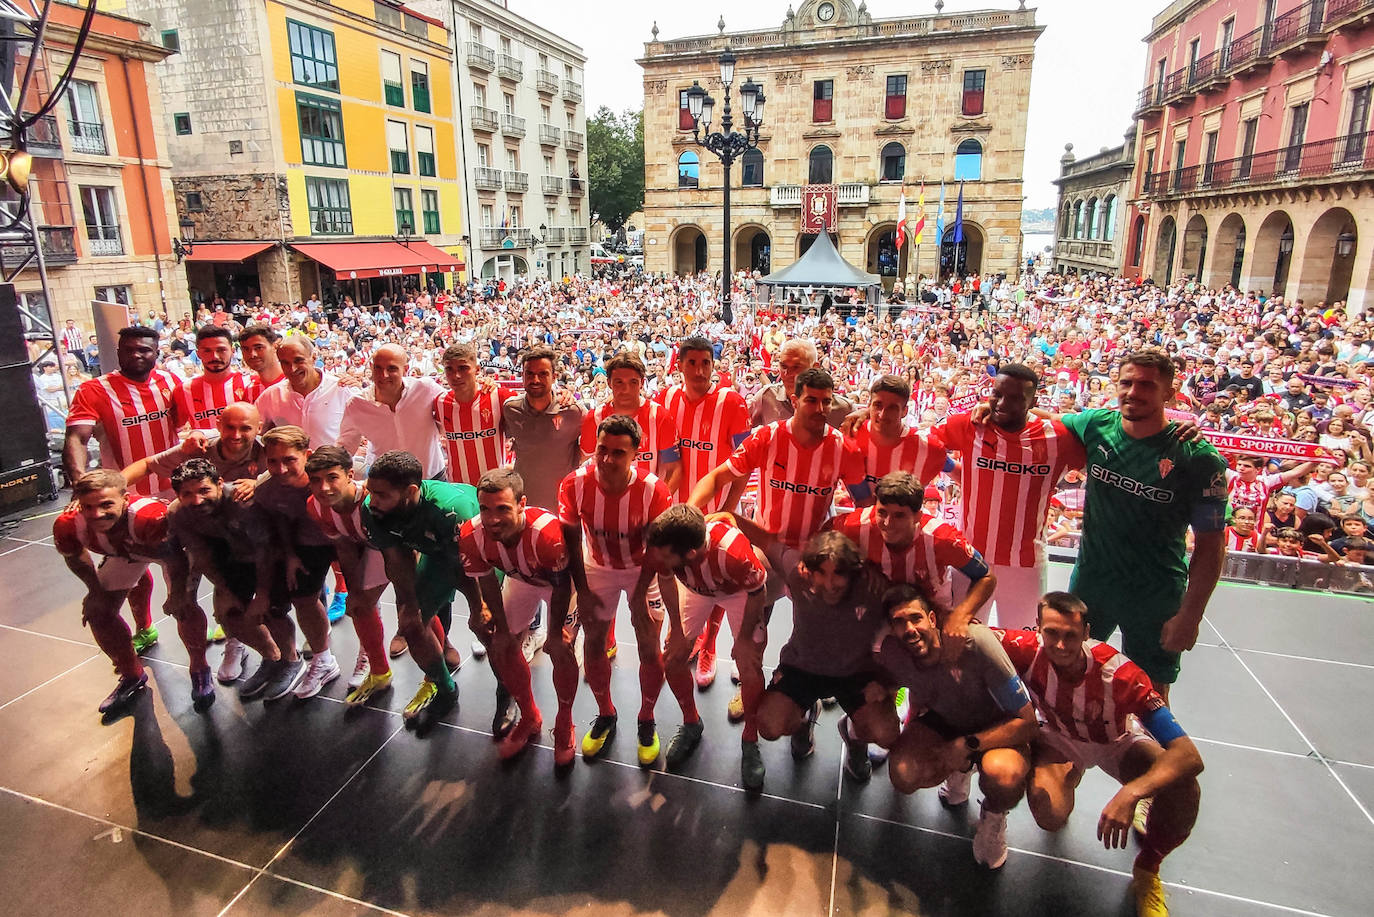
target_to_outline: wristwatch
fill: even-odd
[[[970,755],[976,754],[980,747],[980,741],[975,734],[970,734],[963,737],[963,741]]]

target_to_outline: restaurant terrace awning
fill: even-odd
[[[193,243],[191,252],[184,257],[187,262],[242,263],[276,246],[274,241],[198,242]]]
[[[424,272],[428,273],[460,271],[464,268],[463,263],[454,256],[422,240],[403,242],[386,240],[382,241],[326,243],[293,243],[291,247],[334,272],[337,279],[361,279],[396,276]]]

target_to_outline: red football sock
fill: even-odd
[[[108,614],[100,614],[88,616],[87,621],[94,639],[102,651],[110,658],[119,674],[124,677],[137,677],[143,674],[143,666],[132,644],[132,634],[117,610]]]
[[[721,606],[714,606],[700,640],[700,645],[711,652],[715,651],[717,639],[725,614],[725,609]]]
[[[518,642],[502,640],[498,644],[498,651],[491,654],[491,659],[498,672],[501,682],[519,707],[522,719],[530,723],[543,718],[535,702],[532,688],[530,669]]]
[[[189,655],[189,667],[192,672],[206,671],[209,667],[206,657],[208,620],[205,612],[196,605],[192,605],[187,613],[176,621],[178,634]]]
[[[697,722],[700,718],[695,703],[695,683],[689,667],[681,666],[675,669],[669,670],[665,668],[665,679],[681,709],[684,723],[690,723]]]
[[[642,701],[639,716],[640,721],[654,720],[656,704],[665,680],[665,675],[661,656],[655,651],[650,659],[646,659],[641,656],[639,667],[639,677]]]
[[[375,606],[369,610],[352,613],[353,624],[361,646],[369,662],[370,674],[380,675],[390,671],[388,655],[386,649],[384,628],[379,609]]]
[[[566,660],[560,662],[561,656],[552,656],[554,689],[558,700],[558,710],[555,722],[555,733],[560,734],[572,728],[572,710],[580,678],[574,657],[568,652]]]
[[[154,579],[150,570],[145,570],[143,574],[133,588],[127,593],[127,602],[133,617],[136,630],[145,630],[152,626],[152,617],[151,608]]]
[[[741,696],[744,712],[742,740],[754,742],[758,741],[757,716],[757,710],[765,691],[763,680],[746,675],[742,671],[740,686]]]
[[[587,682],[597,702],[599,715],[614,715],[616,711],[611,698],[610,683],[612,666],[605,653],[593,650],[589,642],[584,648],[584,662]]]

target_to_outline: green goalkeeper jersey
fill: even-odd
[[[1073,574],[1074,584],[1087,580],[1094,588],[1129,589],[1141,598],[1182,594],[1187,578],[1186,533],[1190,525],[1197,533],[1223,530],[1227,498],[1224,461],[1213,446],[1202,438],[1185,444],[1176,440],[1173,423],[1154,436],[1136,440],[1125,433],[1119,411],[1103,408],[1061,417],[1065,426],[1082,441],[1087,455],[1087,478],[1082,541]]]

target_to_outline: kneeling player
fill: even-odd
[[[1038,825],[1051,832],[1062,829],[1074,807],[1076,788],[1085,770],[1097,765],[1123,786],[1098,817],[1097,835],[1107,848],[1124,847],[1137,804],[1152,797],[1133,871],[1138,913],[1144,917],[1168,914],[1158,873],[1162,859],[1187,839],[1198,814],[1200,791],[1197,778],[1204,766],[1195,744],[1185,734],[1144,672],[1111,646],[1088,638],[1090,615],[1083,601],[1066,592],[1050,592],[1039,601],[1038,615],[1039,632],[1005,631],[1001,641],[1024,680],[1045,723],[1033,745],[1033,767],[1027,792],[1028,803]]]
[[[926,711],[910,719],[891,748],[888,773],[895,789],[907,794],[943,783],[952,772],[969,772],[976,764],[984,797],[973,847],[974,860],[996,870],[1006,859],[1005,825],[1007,812],[1020,800],[1030,767],[1029,744],[1037,732],[1036,717],[1025,688],[995,634],[980,623],[969,624],[967,648],[952,663],[942,651],[942,633],[933,604],[912,585],[893,586],[882,601],[891,627],[876,653],[877,660],[889,681],[909,689],[911,709]],[[877,741],[891,737],[898,720],[890,703],[883,708],[888,722]],[[964,802],[945,796],[947,805]]]

